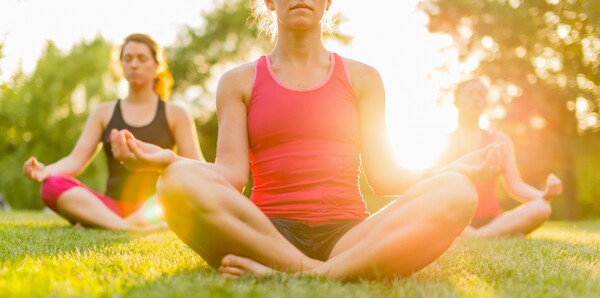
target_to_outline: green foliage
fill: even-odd
[[[26,179],[21,170],[24,161],[31,156],[35,156],[43,163],[51,163],[67,155],[74,145],[83,127],[86,118],[92,108],[100,102],[116,98],[116,81],[110,70],[110,59],[111,45],[101,38],[97,38],[91,42],[83,42],[75,45],[67,55],[63,54],[52,42],[48,43],[33,74],[29,76],[19,72],[14,76],[10,85],[3,86],[0,104],[0,126],[7,129],[0,133],[0,168],[8,169],[0,172],[0,192],[6,196],[12,206],[18,208],[42,207],[38,194],[38,185]],[[81,178],[94,188],[102,190],[103,177],[99,176],[106,171],[102,162],[97,161],[92,164]]]
[[[591,133],[600,130],[600,42],[598,22],[599,6],[597,1],[581,0],[535,0],[531,1],[513,0],[491,0],[483,1],[461,0],[422,0],[421,5],[430,17],[429,29],[433,32],[451,35],[463,61],[474,58],[481,61],[474,74],[488,78],[499,95],[495,97],[495,110],[504,112],[491,115],[497,127],[511,135],[515,144],[519,164],[526,180],[541,188],[548,173],[555,172],[562,178],[565,185],[565,194],[561,204],[556,202],[555,214],[560,214],[561,218],[573,218],[577,215],[580,183],[588,184],[593,181],[579,181],[577,165],[582,154],[590,154],[581,150],[581,134],[585,132]],[[590,215],[591,209],[586,209],[582,215]]]
[[[576,175],[578,179],[578,184],[579,204],[578,213],[585,217],[596,217],[600,212],[600,205],[599,201],[600,197],[600,168],[600,158],[598,158],[598,152],[600,152],[600,133],[590,133],[582,136],[579,140],[580,144],[578,150],[579,154],[575,159],[577,172]]]
[[[200,28],[185,27],[179,35],[177,43],[173,46],[167,48],[169,59],[169,65],[175,81],[175,90],[182,90],[191,86],[201,86],[206,90],[206,82],[213,74],[212,70],[215,65],[231,62],[239,63],[246,60],[252,55],[252,51],[259,51],[270,47],[270,39],[260,34],[256,28],[248,29],[250,14],[247,0],[234,0],[217,2],[215,8],[208,13],[203,13],[202,18],[204,22]]]
[[[600,222],[548,223],[527,239],[513,238],[490,240],[460,240],[445,254],[435,262],[413,275],[391,281],[362,281],[346,283],[309,276],[278,275],[260,278],[245,278],[235,281],[223,279],[171,232],[162,232],[148,235],[68,227],[65,221],[56,216],[30,212],[22,213],[0,213],[0,297],[108,297],[186,297],[191,295],[197,297],[463,297],[596,297],[600,289],[598,259],[600,243]]]

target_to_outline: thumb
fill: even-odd
[[[146,154],[143,151],[138,143],[136,139],[128,139],[127,141],[127,145],[128,147],[135,156],[144,158]]]

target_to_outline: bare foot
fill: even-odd
[[[223,257],[219,271],[223,277],[232,279],[236,279],[244,275],[260,276],[264,276],[273,274],[279,272],[273,269],[255,261],[248,258],[238,256],[230,254]]]

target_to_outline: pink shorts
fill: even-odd
[[[97,197],[103,204],[119,216],[122,216],[122,212],[114,200],[95,191],[86,186],[76,179],[69,176],[59,175],[54,176],[50,176],[42,183],[40,191],[41,197],[46,206],[58,213],[57,206],[57,202],[60,196],[66,191],[74,187],[81,187],[87,190]]]

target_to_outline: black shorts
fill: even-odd
[[[333,248],[340,238],[349,230],[364,220],[334,222],[319,224],[309,224],[299,221],[289,219],[269,218],[277,229],[283,236],[308,257],[324,261],[328,259]]]

